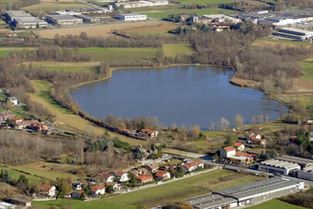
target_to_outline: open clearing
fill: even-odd
[[[102,25],[97,25],[83,26],[71,28],[61,28],[49,29],[37,31],[36,32],[40,37],[45,38],[50,38],[50,39],[54,38],[56,34],[63,35],[80,35],[81,32],[86,32],[88,36],[99,37],[111,36],[113,31],[117,31],[122,30],[122,31],[133,30],[137,29],[137,30],[149,32],[152,28],[156,31],[159,31],[159,33],[167,33],[169,29],[177,27],[172,23],[159,21],[145,21],[143,22],[138,22],[122,23],[124,22],[113,23]]]
[[[2,169],[7,171],[9,175],[12,180],[19,180],[17,179],[21,176],[19,175],[24,175],[28,179],[30,184],[35,185],[39,183],[42,179],[39,177],[25,173],[21,171],[16,170],[8,166],[4,166],[0,165],[0,173]]]
[[[96,66],[100,66],[100,62],[64,62],[44,61],[39,61],[37,62],[32,62],[32,64],[33,66],[42,68],[43,70],[61,72],[88,72],[94,70],[95,70]]]
[[[33,50],[33,48],[23,47],[7,47],[3,48],[0,48],[0,58],[8,56],[11,53],[16,52],[24,50]]]
[[[211,5],[215,5],[219,4],[230,3],[234,1],[232,0],[178,0],[179,3],[186,4],[202,4],[207,5],[207,4]]]
[[[303,207],[299,207],[301,206],[294,205],[281,201],[277,199],[274,199],[267,202],[263,203],[262,204],[247,208],[248,209],[306,209]]]
[[[174,57],[182,55],[192,55],[193,51],[192,47],[185,44],[164,44],[162,47],[164,54],[167,57]]]
[[[241,184],[245,184],[260,179],[260,177],[251,176],[224,170],[217,170],[170,183],[147,189],[105,198],[98,200],[86,202],[60,199],[55,201],[39,202],[33,202],[34,208],[49,208],[54,205],[61,206],[65,204],[69,204],[76,209],[85,209],[89,208],[96,209],[125,209],[123,208],[131,209],[149,207],[158,204],[180,200],[183,200],[198,195],[203,194],[211,190],[226,188]]]
[[[36,92],[29,94],[31,101],[39,104],[43,107],[47,109],[54,117],[57,123],[60,124],[61,128],[67,128],[74,131],[89,133],[89,134],[97,136],[103,136],[106,132],[104,128],[98,127],[86,120],[77,115],[76,115],[64,108],[59,105],[51,98],[49,93],[51,86],[48,82],[40,81],[33,81],[33,86]],[[132,145],[141,145],[146,143],[145,141],[132,139],[113,133],[109,132],[110,137],[116,137],[123,141],[128,143]]]

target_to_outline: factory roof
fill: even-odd
[[[296,163],[303,166],[312,165],[313,165],[313,160],[309,159],[303,158],[287,155],[284,155],[280,157],[275,158],[278,160],[281,160],[289,162]],[[299,31],[300,33],[300,29],[296,29]],[[312,32],[313,34],[313,31],[309,31]]]
[[[267,160],[260,163],[260,164],[274,167],[279,168],[286,169],[291,170],[289,169],[294,169],[299,167],[299,165],[295,163],[279,160],[273,159],[269,159],[271,160]]]
[[[60,20],[72,20],[79,19],[81,18],[77,18],[69,15],[47,15],[47,17],[49,17],[59,21]]]
[[[27,13],[24,11],[15,11],[9,10],[11,11],[6,11],[7,14],[11,17],[33,17],[28,13]]]
[[[198,209],[216,207],[214,206],[219,206],[221,205],[230,203],[238,201],[236,199],[229,197],[225,197],[221,195],[217,194],[209,194],[205,195],[193,198],[187,201],[191,204],[196,208]]]

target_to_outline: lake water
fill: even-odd
[[[218,127],[219,121],[223,117],[230,121],[233,127],[235,118],[239,112],[244,118],[245,123],[251,123],[254,115],[265,115],[271,119],[277,119],[281,114],[287,110],[282,104],[265,96],[262,92],[254,89],[237,87],[229,83],[232,72],[225,70],[208,67],[171,67],[163,70],[141,69],[122,69],[113,72],[113,77],[107,80],[83,86],[79,88],[72,90],[71,94],[74,100],[80,105],[81,109],[93,116],[103,119],[108,114],[129,119],[139,117],[156,117],[162,125],[168,125],[176,124],[178,127],[184,125],[188,127],[197,124],[203,129],[208,129],[210,124]]]

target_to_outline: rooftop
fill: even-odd
[[[300,166],[298,164],[285,161],[273,159],[269,159],[271,160],[267,160],[260,163],[263,165],[265,165],[279,168],[288,169],[294,169]]]
[[[313,164],[313,160],[304,158],[298,157],[288,155],[284,155],[280,157],[275,158],[278,160],[281,160],[295,163],[299,164],[303,166],[306,166],[310,164]]]
[[[77,18],[69,15],[48,15],[46,16],[54,19],[57,20],[74,20],[79,19],[81,18]]]
[[[205,208],[210,208],[216,206],[222,205],[223,204],[227,204],[232,202],[236,202],[236,199],[229,197],[225,197],[221,195],[217,194],[207,194],[209,195],[205,195],[193,198],[187,201],[191,204],[196,208],[200,209]]]

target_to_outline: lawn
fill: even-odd
[[[49,95],[49,91],[52,86],[50,83],[43,81],[33,81],[33,85],[35,92],[30,94],[29,94],[31,101],[37,103],[41,105],[45,108],[53,115],[55,120],[57,124],[59,124],[60,128],[67,129],[74,131],[82,132],[97,136],[103,136],[106,132],[106,130],[93,124],[77,115],[74,114],[56,103]],[[141,145],[146,143],[145,141],[132,139],[119,135],[115,133],[109,132],[110,137],[118,137],[119,139],[132,145]]]
[[[167,57],[174,57],[184,55],[192,55],[193,51],[192,47],[188,45],[184,44],[164,44],[162,47],[164,54]]]
[[[233,2],[233,0],[178,0],[179,3],[186,4],[194,4],[213,5],[224,4]]]
[[[303,78],[307,80],[313,81],[313,58],[308,58],[310,59],[307,59],[303,61],[300,63],[303,70],[304,75]]]
[[[93,48],[81,48],[80,47],[79,52],[88,54],[92,59],[92,61],[104,61],[109,63],[112,65],[119,65],[123,66],[132,65],[136,65],[137,63],[141,63],[154,57],[155,57],[158,49],[156,48],[99,48],[95,47]]]
[[[276,199],[274,199],[267,202],[263,203],[262,204],[247,208],[248,209],[304,209],[304,207],[302,207],[295,205],[290,204]]]
[[[48,208],[54,205],[60,206],[64,204],[68,204],[76,209],[85,209],[89,208],[96,209],[125,209],[123,208],[131,209],[147,207],[173,201],[184,200],[207,192],[211,190],[221,189],[241,184],[245,184],[261,178],[258,177],[237,173],[225,170],[217,170],[170,183],[155,187],[134,192],[123,194],[116,196],[104,198],[100,200],[85,202],[69,200],[62,200],[42,202],[33,202],[33,205],[39,208]]]

